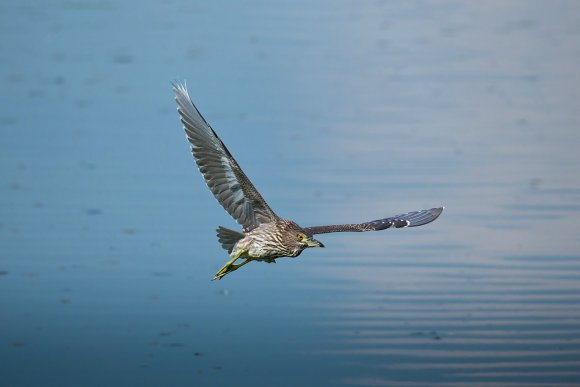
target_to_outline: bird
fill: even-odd
[[[283,257],[298,257],[306,248],[325,247],[323,243],[314,239],[314,235],[327,233],[379,231],[391,228],[402,228],[422,226],[432,222],[439,217],[445,207],[440,207],[416,211],[356,224],[348,224],[301,227],[295,222],[278,216],[269,206],[238,164],[228,149],[191,100],[185,82],[172,82],[179,115],[195,161],[210,190],[221,205],[242,227],[242,232],[233,230],[220,226],[216,229],[219,243],[228,252],[231,259],[215,274],[212,280],[220,280],[228,274],[253,261],[275,263],[276,259]]]

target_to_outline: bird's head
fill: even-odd
[[[316,240],[302,232],[297,232],[296,235],[296,241],[297,241],[299,245],[303,247],[303,249],[311,247],[324,247],[324,246],[320,241]]]
[[[290,221],[284,221],[284,223],[281,227],[283,230],[284,245],[289,249],[287,256],[296,257],[305,249],[311,247],[324,247],[324,245],[307,234],[304,229],[303,229],[294,222]]]
[[[290,237],[292,240],[292,253],[288,256],[297,256],[305,249],[311,247],[324,247],[324,245],[320,242],[307,235],[304,232],[298,231],[290,235]]]

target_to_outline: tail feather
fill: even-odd
[[[236,231],[219,226],[217,232],[218,239],[223,248],[229,252],[227,253],[231,253],[234,246],[240,239],[244,238],[244,234]]]

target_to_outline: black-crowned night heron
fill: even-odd
[[[311,247],[325,247],[322,243],[313,239],[313,235],[322,233],[375,231],[393,228],[415,227],[427,224],[435,220],[443,212],[443,207],[412,212],[363,223],[307,227],[303,228],[294,222],[280,217],[274,213],[244,173],[222,141],[193,104],[184,84],[174,84],[173,89],[175,93],[180,117],[195,160],[209,188],[222,206],[243,228],[243,232],[234,231],[220,226],[216,231],[219,241],[231,258],[215,275],[213,279],[220,279],[229,273],[252,261],[274,262],[278,257],[297,257],[305,249]],[[244,260],[239,264],[234,263],[239,259]]]

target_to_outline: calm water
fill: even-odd
[[[478,386],[575,386],[580,385],[580,4],[576,1],[370,1],[200,2],[177,0],[159,2],[3,0],[0,9],[0,386],[231,386],[235,385]],[[320,235],[327,248],[309,250],[296,260],[286,259],[272,265],[253,263],[217,283],[209,280],[228,258],[215,239],[216,226],[236,227],[207,190],[192,160],[176,112],[169,82],[186,78],[194,100],[277,213],[306,225],[363,221],[416,209],[445,205],[447,210],[437,222],[422,228],[377,233]]]

